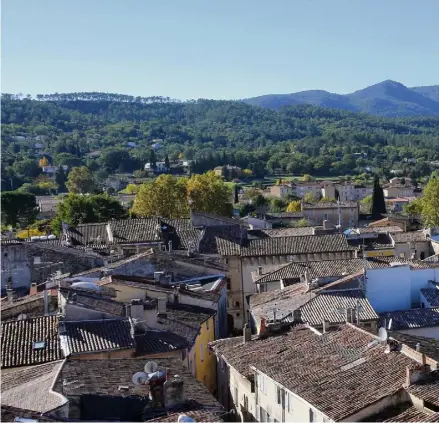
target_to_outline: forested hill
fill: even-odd
[[[288,94],[272,94],[255,97],[243,100],[249,104],[274,109],[289,105],[306,104],[323,107],[328,107],[357,112],[364,112],[376,115],[391,117],[424,116],[439,116],[439,85],[409,88],[396,81],[387,80],[349,94],[342,95],[320,90],[311,90]]]
[[[86,165],[94,171],[119,172],[132,172],[142,168],[149,157],[152,145],[161,147],[156,151],[157,159],[163,159],[167,153],[171,161],[180,158],[197,160],[197,170],[230,163],[251,169],[256,176],[278,170],[297,174],[308,173],[319,175],[362,173],[367,165],[387,171],[393,166],[408,167],[407,158],[418,158],[417,168],[411,169],[421,175],[429,172],[426,162],[439,159],[439,118],[384,118],[338,110],[307,106],[286,107],[277,111],[253,106],[241,102],[204,100],[179,103],[168,98],[156,97],[146,98],[99,93],[76,93],[43,96],[36,100],[2,95],[2,183],[9,183],[11,178],[17,178],[13,186],[24,182],[38,170],[29,171],[44,151],[55,164],[73,166]],[[101,154],[99,158],[89,156],[98,149]],[[36,143],[43,145],[36,150]]]

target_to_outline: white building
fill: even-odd
[[[168,171],[168,167],[166,165],[164,161],[160,162],[156,162],[156,166],[155,171],[158,172],[164,172]],[[152,171],[151,162],[150,164],[149,162],[145,164],[144,169],[147,171]]]

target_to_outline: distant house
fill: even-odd
[[[236,166],[226,165],[228,166],[219,166],[214,169],[214,173],[218,176],[223,177],[228,180],[231,180],[240,177],[242,173],[242,169],[240,167]]]
[[[309,221],[311,225],[322,225],[326,220],[326,225],[335,226],[339,224],[344,228],[358,226],[359,212],[359,202],[342,202],[338,203],[332,202],[319,202],[317,203],[302,203],[302,209],[303,217]]]
[[[59,167],[60,166],[51,165],[53,166],[43,166],[41,171],[49,176],[52,176],[58,171]],[[62,167],[65,172],[68,170],[68,166],[66,165],[62,165]]]
[[[144,167],[145,171],[153,171],[156,173],[163,173],[168,171],[169,170],[164,161],[159,161],[161,162],[156,162],[156,166],[154,170],[150,162],[146,163]]]
[[[286,184],[282,184],[278,185],[275,185],[270,187],[270,194],[275,197],[278,198],[282,199],[289,195],[293,194],[293,190],[291,186]]]
[[[346,182],[342,184],[335,184],[335,188],[338,194],[338,199],[341,201],[359,201],[363,199],[367,196],[372,194],[374,188],[370,187],[366,187],[362,185],[355,184],[351,182]]]

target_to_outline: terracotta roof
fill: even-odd
[[[316,291],[320,291],[332,289],[343,289],[343,286],[349,282],[354,282],[355,286],[351,286],[354,287],[358,287],[358,284],[355,284],[355,282],[360,280],[364,278],[364,270],[362,270],[355,273],[348,275],[345,276],[333,282],[324,285],[316,290]]]
[[[383,226],[373,227],[369,226],[369,227],[354,228],[355,231],[359,231],[361,233],[359,234],[372,233],[391,233],[402,232],[402,229],[398,226],[389,226],[381,227]]]
[[[115,319],[109,319],[107,320],[85,321],[78,321],[74,322],[70,321],[64,323],[66,331],[66,333],[60,337],[67,347],[66,355],[73,354],[125,349],[134,349],[134,341],[131,335],[131,325],[129,320]]]
[[[437,370],[431,374],[431,378],[421,382],[418,382],[414,385],[412,385],[407,389],[409,393],[414,395],[417,397],[422,399],[426,402],[435,406],[435,407],[439,407],[439,371]],[[427,408],[429,406],[426,404]]]
[[[66,232],[68,236],[72,239],[73,245],[80,245],[85,246],[97,244],[109,244],[107,229],[107,223],[92,223],[88,224],[82,224],[74,226],[70,225]]]
[[[406,366],[415,364],[413,360],[398,352],[384,353],[385,346],[377,342],[377,338],[348,324],[329,330],[323,335],[318,335],[309,329],[298,326],[287,332],[248,342],[243,344],[242,337],[236,340],[232,338],[213,342],[211,346],[218,354],[222,355],[229,364],[246,377],[251,377],[250,365],[265,374],[315,407],[334,421],[349,420],[349,416],[385,397],[393,394],[402,387],[406,379]]]
[[[62,358],[62,354],[58,335],[59,329],[58,320],[58,316],[44,316],[35,318],[17,321],[11,321],[2,323],[2,335],[1,339],[2,361],[2,368],[34,365],[58,360]],[[41,343],[40,345],[34,343]]]
[[[302,321],[314,325],[320,325],[323,321],[327,321],[331,323],[342,323],[346,321],[345,309],[360,307],[360,311],[359,316],[361,321],[378,320],[379,317],[372,307],[362,290],[355,289],[350,290],[332,291],[325,291],[321,292],[305,304],[300,307],[301,311]]]
[[[274,310],[276,311],[276,318],[281,319],[292,312],[294,310],[299,308],[304,304],[311,300],[315,295],[313,292],[308,292],[307,286],[301,282],[287,287],[284,289],[279,289],[262,293],[254,294],[249,298],[250,310],[254,318],[264,318],[272,322],[273,318]]]
[[[152,354],[165,353],[186,348],[188,344],[187,340],[183,337],[175,333],[164,331],[147,330],[146,332],[135,334],[136,355],[147,355]]]
[[[240,251],[240,244],[245,240],[245,229],[237,225],[229,226],[207,227],[203,230],[199,244],[198,249],[200,253],[210,254],[231,255],[239,255]]]
[[[354,201],[349,201],[345,202],[339,202],[341,203],[333,202],[325,202],[307,203],[303,203],[302,210],[313,209],[322,209],[343,208],[358,208],[359,203]]]
[[[425,418],[429,417],[429,415],[418,409],[410,403],[405,403],[384,410],[384,411],[376,415],[369,418],[368,421],[383,422],[422,422],[426,421]]]
[[[270,213],[265,213],[265,216],[267,220],[281,219],[287,218],[285,219],[289,219],[293,218],[296,219],[300,219],[304,217],[303,213],[301,212],[286,212],[276,213],[268,212]]]
[[[5,405],[41,413],[45,413],[55,409],[65,404],[68,400],[50,392],[51,387],[63,363],[61,360],[55,362],[19,369],[2,374],[1,395],[2,406]]]
[[[132,382],[132,374],[143,370],[145,363],[145,358],[138,358],[83,360],[68,359],[61,370],[60,379],[64,383],[57,385],[57,391],[66,396],[78,396],[89,394],[120,396],[136,395],[145,396],[149,395],[149,385],[135,386]],[[223,410],[218,402],[202,383],[197,380],[184,365],[180,358],[174,357],[172,358],[162,358],[153,360],[158,364],[159,369],[168,369],[168,374],[173,375],[178,374],[184,381],[185,400],[192,400],[209,410]],[[128,390],[119,391],[118,386],[128,386]]]
[[[22,418],[31,419],[41,421],[58,421],[58,419],[52,418],[47,417],[42,415],[41,413],[26,409],[8,406],[1,404],[1,422],[15,422],[17,417]]]
[[[395,331],[418,328],[433,326],[439,326],[439,307],[434,308],[421,308],[389,312],[380,313],[381,325],[383,325],[384,321],[387,323],[386,328],[392,318],[391,330]]]
[[[125,316],[125,304],[111,299],[102,297],[95,295],[87,294],[83,292],[76,292],[76,300],[74,301],[75,305],[79,305],[93,310],[114,315],[120,317]]]
[[[409,334],[393,331],[388,331],[389,336],[406,345],[415,351],[418,343],[420,346],[421,352],[426,354],[430,358],[439,362],[439,340],[437,339]]]
[[[428,302],[431,308],[432,307],[439,307],[439,289],[437,288],[422,288],[420,291],[424,297]]]
[[[331,235],[307,236],[302,236],[278,238],[270,238],[249,240],[245,245],[241,247],[241,255],[245,257],[271,255],[288,255],[327,252],[337,252],[352,251],[356,250],[348,245],[346,237],[341,234],[329,234]],[[235,255],[227,253],[223,255]]]
[[[295,236],[314,235],[314,227],[301,227],[299,228],[287,228],[271,229],[267,229],[257,230],[261,233],[261,237],[265,237],[262,235],[266,235],[266,237],[278,237]]]
[[[281,280],[296,279],[300,278],[300,275],[304,274],[306,267],[308,267],[308,272],[311,279],[323,277],[338,277],[356,272],[362,271],[364,264],[362,259],[345,259],[341,260],[332,260],[301,262],[293,262],[274,267],[267,267],[262,269],[262,275],[260,276],[254,273],[255,282],[260,283],[272,282]]]
[[[428,240],[426,234],[422,231],[414,231],[410,232],[399,232],[391,234],[391,236],[395,243],[419,242],[423,242]]]
[[[411,259],[405,259],[397,257],[391,256],[387,257],[384,256],[380,257],[373,257],[367,258],[367,264],[369,268],[373,269],[382,268],[386,268],[391,267],[393,263],[398,263],[402,265],[407,265],[414,269],[423,269],[437,267],[436,263],[427,262],[419,260]]]
[[[1,317],[3,321],[14,318],[23,313],[28,317],[36,317],[42,315],[44,307],[43,291],[34,295],[29,295],[20,298],[12,302],[12,303],[6,300],[1,300]],[[23,306],[25,306],[25,310],[23,312]]]

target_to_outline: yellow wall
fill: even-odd
[[[387,250],[379,250],[365,251],[365,257],[374,257],[389,256],[393,256],[395,255],[395,251],[394,249],[391,249]]]
[[[211,393],[214,393],[216,389],[216,357],[207,347],[208,343],[215,340],[215,316],[212,316],[201,325],[199,335],[198,335],[194,346],[196,367],[196,377],[200,382],[204,383]]]

